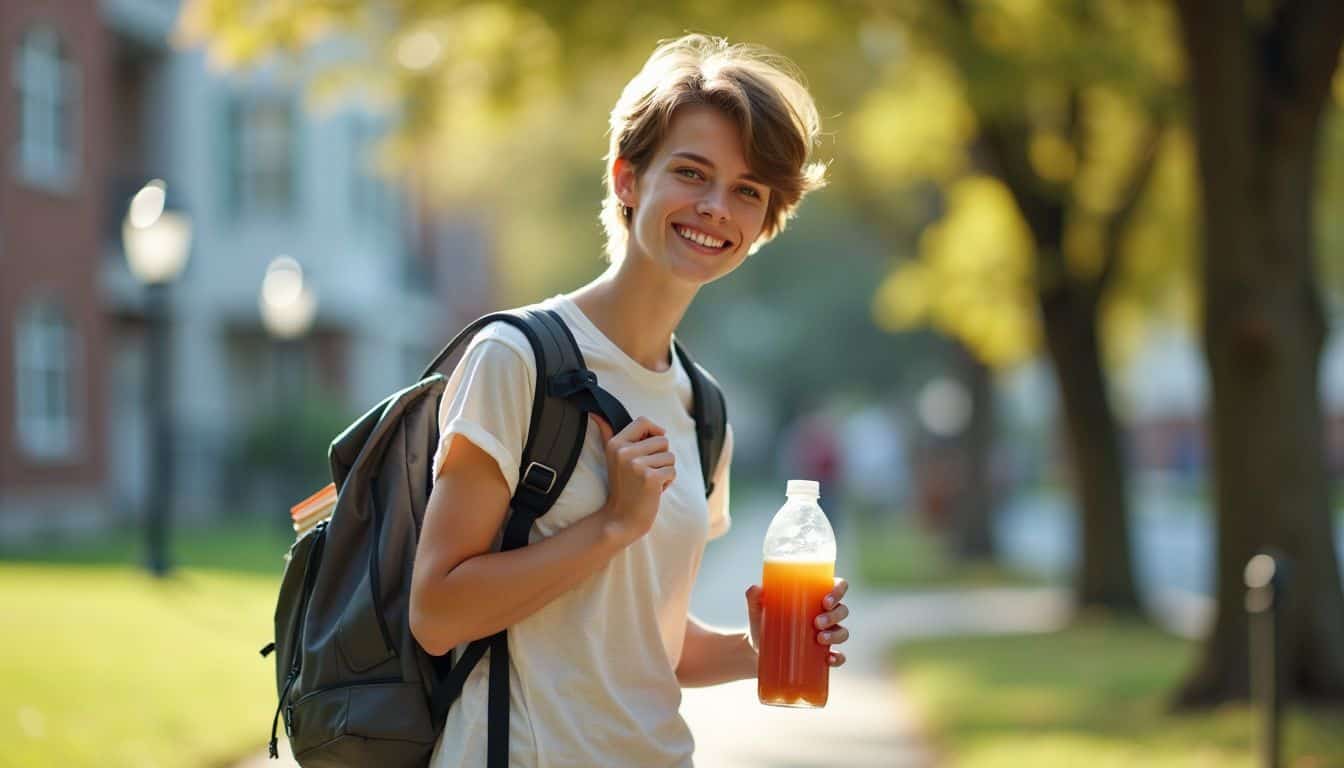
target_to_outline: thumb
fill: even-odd
[[[612,440],[614,433],[612,428],[608,422],[602,417],[596,414],[590,413],[589,417],[597,426],[601,435],[602,439],[604,445]]]

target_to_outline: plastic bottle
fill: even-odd
[[[824,612],[823,599],[833,589],[836,546],[833,531],[818,502],[820,487],[818,481],[788,480],[786,501],[773,518],[766,535],[763,550],[763,613],[758,665],[758,697],[763,704],[796,707],[824,707],[828,698],[829,648],[817,641],[816,617]]]

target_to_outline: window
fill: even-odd
[[[292,210],[294,197],[294,108],[287,99],[273,98],[245,99],[235,105],[234,123],[235,131],[234,179],[237,210],[246,215],[262,214],[276,216],[286,215]]]
[[[391,204],[389,191],[385,182],[378,174],[376,153],[384,133],[370,116],[356,113],[350,116],[350,131],[352,168],[349,201],[353,219],[369,229],[380,229],[387,226]]]
[[[34,458],[47,459],[65,458],[72,454],[75,443],[74,385],[78,346],[78,338],[63,308],[53,300],[43,299],[31,302],[20,310],[16,330],[16,408],[19,445],[23,451]]]
[[[18,132],[17,167],[20,175],[28,181],[48,187],[63,188],[72,186],[77,157],[77,116],[78,75],[55,30],[46,25],[37,25],[27,31],[18,49],[14,70],[18,99]]]

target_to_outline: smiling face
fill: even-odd
[[[739,127],[731,118],[715,107],[695,105],[676,110],[663,142],[642,173],[622,157],[611,166],[613,186],[622,203],[632,209],[625,259],[642,259],[665,270],[681,280],[702,286],[727,274],[742,263],[764,227],[770,191],[746,166]]]

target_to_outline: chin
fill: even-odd
[[[681,258],[674,258],[670,264],[670,272],[680,280],[700,286],[710,283],[728,274],[737,266],[736,262],[723,261],[714,263],[708,263],[700,261]]]
[[[744,256],[738,251],[715,255],[704,254],[677,247],[673,247],[665,252],[667,259],[665,263],[673,276],[683,281],[700,286],[710,283],[734,271],[744,261]]]

